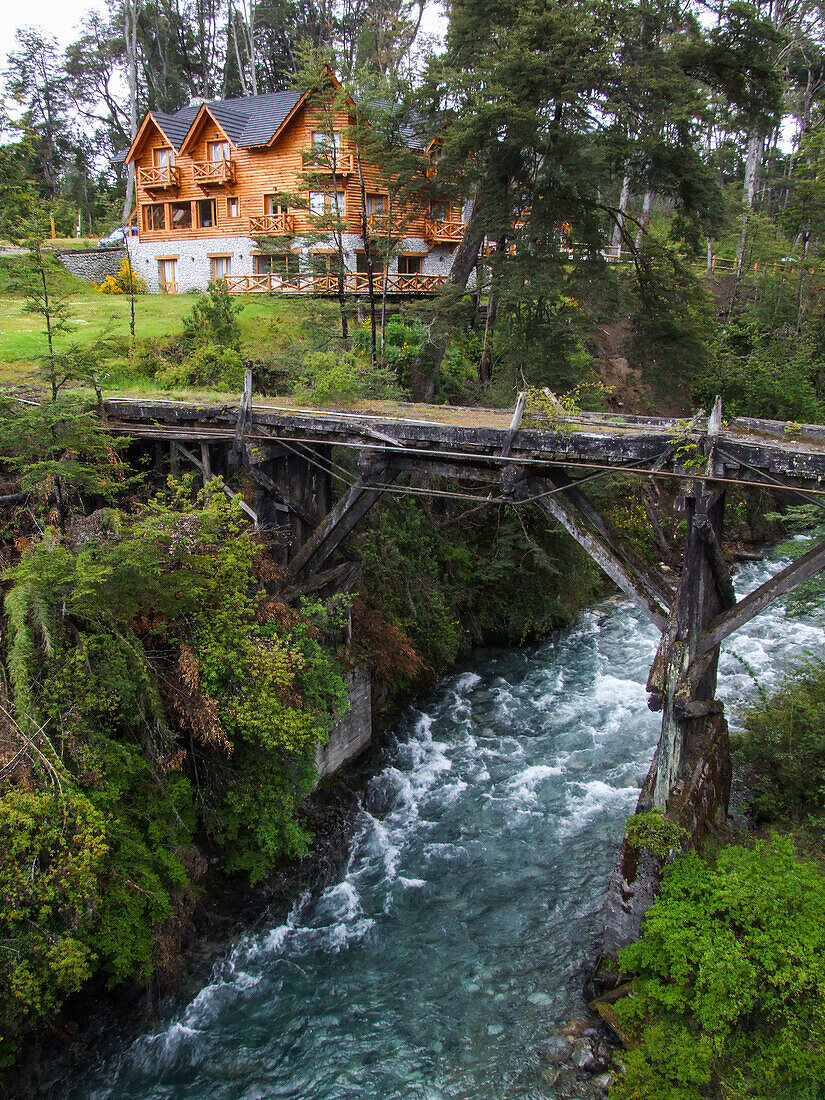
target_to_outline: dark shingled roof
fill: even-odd
[[[301,93],[294,91],[284,91],[252,97],[245,97],[223,100],[207,101],[208,109],[221,126],[232,143],[237,146],[252,146],[266,144],[277,131],[299,100]],[[179,150],[191,125],[200,109],[199,103],[181,109],[171,114],[155,110],[151,114],[175,148]]]

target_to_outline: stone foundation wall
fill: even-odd
[[[74,275],[91,283],[100,284],[109,276],[115,276],[126,254],[124,249],[119,247],[105,248],[66,250],[57,251],[57,255],[61,263]]]
[[[367,665],[360,665],[347,673],[346,680],[350,711],[336,722],[326,744],[319,747],[316,754],[316,763],[320,782],[360,755],[370,743],[372,731],[372,691],[371,678]]]
[[[231,256],[231,275],[254,274],[254,253],[262,251],[251,237],[219,238],[132,242],[130,246],[134,271],[145,279],[149,293],[160,292],[158,257],[176,257],[176,280],[178,293],[206,290],[212,277],[211,257],[217,255]],[[407,238],[399,246],[399,251],[421,255],[421,269],[423,274],[448,275],[454,250],[447,246],[436,246],[430,251],[427,242],[418,238]],[[363,248],[360,236],[348,233],[344,236],[345,264],[350,271],[357,271],[357,252]],[[303,269],[309,270],[309,249],[302,246],[302,239],[294,239],[291,246],[284,240],[284,251],[301,252]],[[313,243],[314,248],[334,248],[333,241]],[[387,268],[390,273],[396,273],[398,268],[397,260],[392,260]]]

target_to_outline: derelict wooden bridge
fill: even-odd
[[[566,530],[662,633],[648,681],[651,709],[662,711],[662,735],[640,798],[637,812],[659,807],[697,839],[725,819],[730,787],[730,765],[726,722],[715,694],[720,643],[765,608],[825,567],[825,543],[816,545],[742,600],[737,600],[722,549],[726,489],[732,485],[782,490],[825,506],[825,427],[740,419],[724,425],[719,400],[709,416],[700,413],[688,422],[656,417],[556,413],[524,420],[525,395],[520,395],[515,413],[413,406],[405,416],[291,409],[252,404],[250,376],[240,407],[123,398],[104,402],[110,430],[152,443],[157,466],[188,462],[207,480],[217,472],[232,484],[240,474],[251,489],[241,506],[258,526],[287,533],[283,554],[288,571],[285,597],[347,590],[356,580],[360,565],[345,540],[382,495],[400,492],[456,497],[478,504],[535,505]],[[647,478],[652,486],[675,479],[687,528],[679,583],[625,546],[582,490],[586,483],[616,472]],[[638,935],[641,919],[655,889],[662,861],[646,850],[639,852],[625,845],[608,893],[608,919],[603,948],[609,956]],[[338,461],[339,447],[357,451],[357,474]]]

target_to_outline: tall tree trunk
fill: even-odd
[[[650,219],[653,197],[653,193],[650,189],[646,189],[643,201],[643,206],[635,241],[635,247],[637,252],[641,249],[644,235],[646,229]]]
[[[134,140],[137,132],[137,23],[139,0],[124,0],[123,12],[124,22],[124,36],[127,64],[129,132],[130,142]],[[135,195],[135,170],[134,163],[130,163],[127,167],[126,191],[123,210],[123,224],[127,223],[133,207]]]
[[[611,242],[611,249],[616,250],[616,258],[620,260],[625,214],[629,198],[630,182],[630,177],[626,174],[623,179],[618,211],[616,217]]]
[[[429,401],[433,396],[435,383],[445,351],[452,324],[450,307],[466,288],[470,276],[477,263],[479,251],[485,236],[478,214],[478,206],[474,206],[471,216],[455,254],[447,280],[441,292],[437,305],[437,311],[430,326],[428,337],[418,357],[413,372],[413,401]]]
[[[738,276],[741,269],[746,250],[750,212],[754,204],[757,182],[758,167],[762,144],[762,138],[758,133],[752,133],[749,139],[745,168],[745,174],[743,188],[743,203],[745,207],[736,256],[737,260]]]
[[[360,149],[360,141],[355,141],[356,160],[358,172],[361,202],[361,233],[365,254],[365,262],[367,274],[370,315],[371,351],[371,366],[375,369],[377,356],[376,308],[372,254],[366,202],[366,191]]]
[[[497,283],[496,272],[498,264],[494,263],[491,267],[491,274],[485,322],[482,354],[479,366],[479,381],[485,391],[489,388],[492,376],[492,353],[491,346],[493,333],[497,316]],[[496,244],[496,259],[503,256],[506,245],[506,234],[502,232]]]

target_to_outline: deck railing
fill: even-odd
[[[163,188],[178,187],[180,182],[180,168],[176,165],[161,165],[163,166],[138,167],[138,184],[145,188]]]
[[[250,232],[280,235],[290,235],[294,233],[294,215],[287,213],[281,213],[249,217]]]
[[[269,293],[323,295],[336,295],[339,289],[337,274],[325,272],[321,273],[304,272],[296,275],[284,275],[277,273],[226,276],[224,282],[231,293]],[[374,276],[374,288],[376,293],[383,293],[385,282],[388,294],[435,294],[447,279],[447,275],[433,274],[378,274]],[[344,276],[344,293],[349,294],[368,294],[368,278],[366,273],[346,272]]]
[[[326,150],[322,149],[315,152],[303,154],[303,167],[305,172],[332,173],[333,169],[331,153]],[[347,175],[354,173],[354,154],[345,152],[336,152],[335,159],[335,174]]]
[[[425,231],[426,239],[433,243],[461,243],[466,226],[464,222],[458,219],[449,219],[441,221],[433,221],[428,219],[425,224]]]
[[[193,162],[193,174],[194,182],[201,186],[233,184],[236,178],[236,162],[230,158],[213,161],[199,161]]]
[[[175,281],[161,281],[160,288],[162,294],[172,294],[177,293],[177,285]]]

